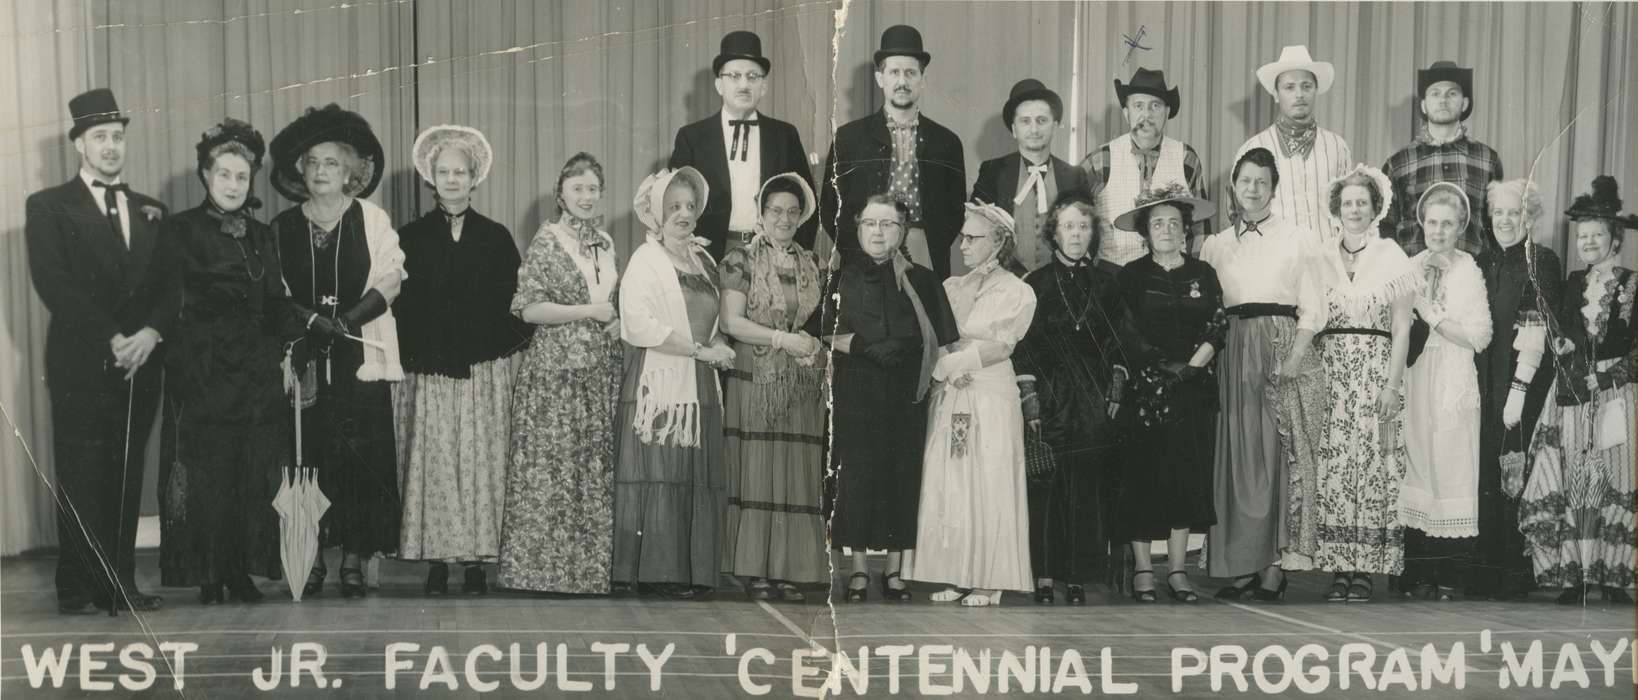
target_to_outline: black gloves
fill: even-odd
[[[898,367],[910,358],[916,356],[920,350],[920,344],[906,339],[883,338],[870,341],[859,335],[855,335],[850,346],[851,354],[862,356],[883,367]]]

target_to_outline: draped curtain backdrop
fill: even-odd
[[[1619,176],[1627,202],[1638,205],[1634,35],[1638,14],[1625,3],[1219,3],[875,2],[828,0],[467,1],[463,0],[60,0],[0,5],[0,96],[0,160],[0,237],[5,275],[0,289],[6,347],[0,355],[0,404],[20,435],[0,448],[0,554],[55,543],[47,480],[52,472],[48,397],[42,377],[46,314],[29,282],[22,229],[26,194],[68,180],[78,167],[68,139],[67,99],[89,87],[110,86],[131,115],[126,178],[179,210],[203,201],[192,150],[201,132],[226,115],[246,119],[270,137],[305,108],[334,101],[369,118],[386,148],[388,173],[374,198],[401,223],[432,207],[430,194],[414,173],[408,150],[420,128],[457,122],[483,129],[498,150],[491,176],[476,192],[474,207],[510,227],[521,248],[557,210],[552,191],[565,158],[584,149],[601,159],[608,177],[603,211],[623,257],[642,237],[629,205],[636,183],[666,162],[676,129],[719,109],[708,66],[723,32],[756,30],[773,65],[763,112],[796,124],[818,170],[834,127],[880,108],[870,60],[882,29],[902,22],[920,27],[931,55],[923,109],[963,137],[970,185],[979,162],[1014,148],[999,109],[1016,79],[1038,77],[1066,99],[1066,119],[1053,151],[1071,161],[1125,130],[1111,84],[1140,67],[1161,68],[1182,91],[1183,109],[1166,131],[1200,151],[1213,197],[1225,202],[1228,160],[1245,137],[1271,123],[1275,107],[1252,73],[1288,44],[1302,44],[1337,68],[1336,85],[1318,104],[1319,121],[1348,140],[1357,159],[1379,166],[1415,133],[1414,70],[1445,58],[1476,69],[1471,134],[1500,151],[1508,177],[1533,176],[1551,213],[1538,240],[1564,253],[1567,227],[1558,212],[1600,172]],[[256,181],[265,219],[289,205],[268,188],[264,172]]]

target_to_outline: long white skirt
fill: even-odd
[[[1400,499],[1400,511],[1403,527],[1420,530],[1430,537],[1452,538],[1478,536],[1479,399],[1476,369],[1471,350],[1431,339],[1423,354],[1407,372],[1405,438],[1408,461]]]
[[[902,574],[905,579],[943,583],[966,588],[1032,591],[1023,433],[1024,426],[1016,380],[1010,360],[973,372],[971,384],[960,390],[946,383],[938,384],[929,408],[930,414],[919,506],[916,547],[904,554]]]

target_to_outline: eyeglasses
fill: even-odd
[[[900,230],[904,227],[900,222],[893,220],[883,220],[863,219],[858,222],[858,228],[861,230],[873,230],[878,229],[885,232],[895,232]]]
[[[719,74],[719,77],[730,82],[737,82],[743,79],[753,84],[757,84],[761,82],[766,78],[766,74],[758,72],[750,72],[746,73],[738,72],[725,72]]]
[[[764,215],[770,215],[776,219],[796,219],[800,217],[802,209],[798,207],[790,208],[771,206],[764,209]]]

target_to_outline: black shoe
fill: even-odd
[[[435,597],[447,595],[448,591],[448,567],[446,563],[440,562],[434,562],[429,567],[429,571],[423,589],[425,595]]]
[[[1084,605],[1086,600],[1083,586],[1079,584],[1068,584],[1066,587],[1066,603],[1073,605]]]
[[[224,602],[224,586],[221,582],[213,583],[201,584],[200,589],[199,601],[203,605],[210,605]]]
[[[365,597],[367,589],[362,569],[357,567],[343,567],[340,572],[339,588],[344,599],[361,598]]]
[[[257,603],[264,599],[265,595],[258,589],[251,578],[247,575],[242,574],[236,577],[229,578],[225,583],[228,593],[228,599],[242,603]]]
[[[1374,594],[1374,586],[1372,577],[1369,573],[1356,572],[1348,588],[1347,603],[1360,603],[1369,602]]]
[[[90,615],[102,612],[102,608],[89,599],[71,599],[58,602],[58,613],[64,615]]]
[[[1137,577],[1144,574],[1148,574],[1152,576],[1153,572],[1151,568],[1143,570],[1137,570],[1132,573],[1133,585],[1132,596],[1134,600],[1139,603],[1156,603],[1158,599],[1156,592],[1153,588],[1146,590],[1141,590],[1137,589]]]
[[[756,577],[750,577],[746,585],[746,593],[749,599],[756,601],[765,601],[773,599],[774,595],[773,587],[767,579]]]
[[[1191,589],[1178,589],[1171,586],[1169,582],[1172,576],[1183,574],[1187,580],[1186,571],[1179,570],[1168,573],[1168,592],[1169,596],[1174,602],[1189,603],[1196,603],[1199,599],[1198,593]]]
[[[884,575],[881,581],[882,592],[884,600],[900,602],[911,602],[912,594],[907,587],[896,588],[890,585],[890,582],[896,579],[903,585],[903,581],[898,570]]]
[[[848,603],[861,603],[866,601],[868,596],[868,587],[869,575],[865,572],[854,572],[849,578],[848,583],[846,599]],[[859,587],[852,586],[852,582],[858,579],[864,579],[864,584]]]
[[[1048,605],[1055,603],[1055,588],[1051,585],[1044,585],[1037,588],[1034,593],[1034,603]]]
[[[163,609],[163,597],[143,593],[133,588],[129,588],[122,597],[114,601],[113,605],[117,610],[124,611],[149,612]],[[97,606],[106,611],[111,607],[105,604],[101,604]]]
[[[303,586],[303,597],[315,597],[321,595],[323,590],[323,585],[327,576],[327,570],[321,563],[311,568],[308,579]]]
[[[1216,592],[1215,598],[1221,600],[1239,600],[1250,596],[1259,586],[1259,577],[1254,574],[1247,577],[1243,583],[1223,587]]]
[[[475,565],[466,565],[465,570],[465,578],[462,588],[463,595],[487,595],[488,589],[484,567],[480,564]]]
[[[1603,601],[1608,604],[1617,604],[1630,605],[1633,601],[1623,588],[1611,586],[1602,586]]]
[[[1276,589],[1272,590],[1262,587],[1260,583],[1252,592],[1253,599],[1258,601],[1267,602],[1274,602],[1283,601],[1289,582],[1289,577],[1282,575],[1280,583]]]

